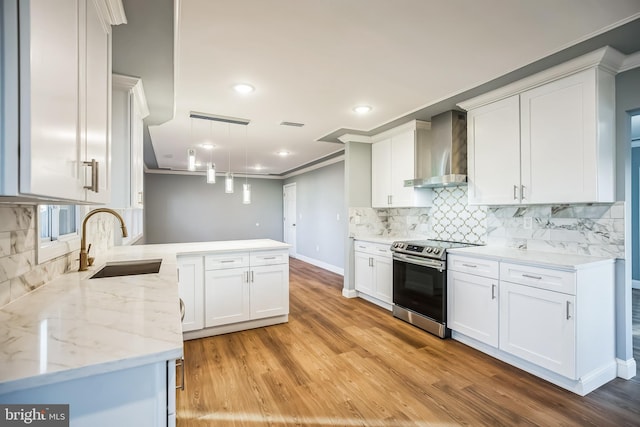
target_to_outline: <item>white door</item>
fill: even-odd
[[[373,259],[371,255],[361,252],[354,252],[355,282],[355,289],[368,295],[373,295],[374,293],[373,289],[375,277],[374,279]]]
[[[236,323],[250,319],[249,270],[245,268],[234,268],[232,269],[211,270],[205,272],[205,327],[209,327]]]
[[[576,373],[575,296],[502,281],[500,281],[500,329],[499,348],[504,351],[569,378],[576,379]]]
[[[288,314],[289,310],[288,264],[280,264],[278,265],[252,267],[250,274],[250,295],[251,319],[258,319]]]
[[[291,257],[296,257],[296,244],[297,240],[296,227],[297,216],[296,207],[296,183],[284,185],[283,190],[284,216],[283,220],[284,224],[284,242],[291,245],[289,249],[289,253]]]
[[[469,111],[467,118],[468,138],[468,195],[470,204],[520,204],[520,123],[519,96],[517,95]]]
[[[185,313],[182,322],[183,332],[202,329],[204,325],[204,318],[203,314],[204,304],[202,299],[203,291],[203,259],[200,255],[193,257],[178,257],[177,261],[178,269],[178,274],[179,296],[184,305]]]
[[[375,297],[387,303],[391,304],[393,300],[393,290],[392,286],[393,276],[393,264],[391,256],[377,256],[373,258],[373,262],[375,271]]]
[[[499,321],[497,280],[449,270],[447,286],[448,292],[447,298],[448,304],[448,313],[447,326],[451,329],[490,345],[498,348],[499,336]]]
[[[391,206],[396,207],[405,207],[414,205],[414,187],[404,187],[404,181],[414,179],[415,147],[415,131],[411,130],[392,137],[391,152],[391,180],[390,184],[391,192]]]

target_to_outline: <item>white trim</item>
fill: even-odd
[[[110,25],[114,26],[115,25],[127,24],[127,20],[122,0],[103,0],[104,4],[106,7],[108,14],[107,13],[108,20]]]
[[[343,297],[350,298],[356,298],[358,295],[357,291],[354,289],[349,289],[343,288],[342,293]]]
[[[618,72],[620,73],[623,72],[640,67],[640,51],[636,52],[629,55],[624,59],[623,63]]]
[[[324,269],[337,274],[344,276],[344,269],[339,267],[334,266],[325,262],[311,258],[298,254],[297,253],[296,259],[300,260],[313,265]]]
[[[414,131],[419,129],[430,130],[431,128],[431,122],[422,121],[418,120],[412,120],[404,124],[382,132],[375,135],[371,137],[373,143],[386,139],[398,134],[413,130]]]
[[[631,146],[632,148],[636,148],[640,147],[640,140],[632,140],[631,142]]]
[[[612,74],[616,74],[623,64],[626,56],[611,47],[607,46],[547,69],[492,91],[462,102],[458,103],[459,107],[467,111],[520,93],[567,76],[590,68],[597,67]]]
[[[136,77],[112,73],[112,84],[113,88],[123,89],[131,91],[136,101],[141,113],[141,117],[144,119],[150,114],[149,111],[142,81],[140,78]]]
[[[374,141],[372,141],[370,136],[353,134],[346,134],[339,136],[337,139],[343,143],[352,142],[368,143],[372,143]]]
[[[636,376],[636,363],[635,359],[631,358],[632,359],[626,360],[616,359],[617,365],[617,376],[626,380],[628,380]]]
[[[345,157],[343,153],[342,155],[329,159],[325,161],[290,173],[283,176],[280,178],[285,179],[299,175],[305,173],[318,169],[337,163],[344,161]]]
[[[365,300],[373,304],[385,309],[391,312],[393,308],[393,304],[388,303],[384,301],[378,299],[372,296],[365,293],[359,292],[361,291],[356,291],[356,295],[360,298]]]
[[[217,326],[207,328],[198,330],[183,332],[183,340],[188,340],[218,335],[246,330],[288,322],[288,314],[277,316],[268,318],[251,320],[243,322]]]
[[[632,289],[640,289],[640,280],[632,280]]]
[[[76,207],[76,232],[61,237],[57,240],[43,243],[41,240],[41,230],[39,206],[37,205],[35,210],[36,212],[36,223],[35,236],[37,245],[36,250],[36,264],[40,265],[55,258],[61,257],[80,249],[80,243],[81,237],[80,235],[81,221],[83,217],[80,207]],[[52,204],[61,204],[59,203],[49,203]]]

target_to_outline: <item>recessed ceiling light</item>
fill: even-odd
[[[371,111],[372,109],[372,107],[367,105],[359,105],[355,107],[354,106],[353,111],[359,114],[365,114]]]
[[[256,164],[253,169],[255,170],[259,170],[258,171],[263,169],[263,168],[260,164]]]
[[[210,143],[204,143],[200,144],[201,147],[207,150],[212,150],[214,148],[214,144]]]
[[[289,155],[291,153],[285,150],[280,150],[282,151],[278,151],[277,153],[279,156],[283,156],[284,157]]]
[[[250,93],[254,91],[255,89],[253,86],[245,83],[240,83],[233,86],[234,90],[239,93],[244,94]]]

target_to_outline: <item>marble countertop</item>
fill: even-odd
[[[218,252],[281,249],[290,248],[288,244],[266,239],[254,240],[203,242],[115,247],[103,256],[88,271],[67,273],[0,309],[0,394],[42,385],[109,372],[161,361],[181,358],[184,353],[177,281],[176,255]],[[156,259],[163,259],[159,273],[88,280],[97,271],[110,261]]]
[[[473,246],[462,248],[450,249],[446,252],[453,254],[478,256],[493,259],[500,261],[510,261],[538,266],[546,266],[554,268],[570,269],[574,270],[591,266],[598,263],[610,263],[614,262],[614,258],[604,258],[592,256],[573,254],[567,254],[524,250],[520,249],[496,246]]]

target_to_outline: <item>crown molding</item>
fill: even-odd
[[[146,118],[150,114],[144,90],[142,81],[140,78],[136,77],[118,74],[112,74],[112,86],[115,88],[120,88],[131,91],[137,102],[142,118]]]
[[[628,71],[629,70],[640,67],[640,51],[634,53],[629,55],[625,58],[619,71],[620,72]]]

